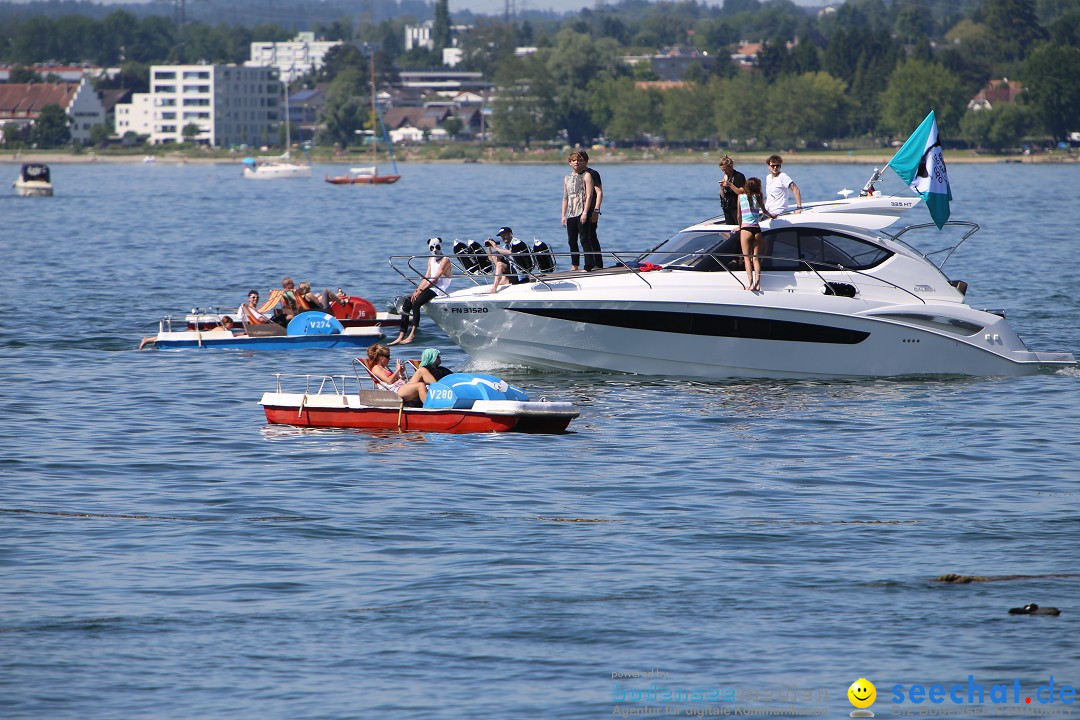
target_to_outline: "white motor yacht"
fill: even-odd
[[[52,196],[54,192],[49,167],[43,163],[24,163],[21,167],[19,175],[13,184],[17,195],[23,197],[29,197]]]
[[[489,294],[490,280],[468,276],[475,284],[427,303],[429,316],[475,360],[522,364],[542,369],[591,370],[702,378],[757,377],[782,378],[935,375],[1006,376],[1032,374],[1045,367],[1075,365],[1072,354],[1030,351],[1009,325],[1001,311],[976,310],[965,303],[966,284],[950,280],[930,258],[900,239],[911,227],[890,235],[883,230],[920,202],[921,198],[871,195],[807,204],[802,213],[788,213],[763,224],[763,269],[760,291],[748,291],[736,229],[719,217],[693,225],[643,255],[623,257],[605,253],[605,264],[622,263],[598,271],[529,275],[526,281]],[[971,223],[948,223],[969,228],[958,245],[979,228]]]

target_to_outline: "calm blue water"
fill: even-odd
[[[321,166],[312,181],[250,182],[235,165],[54,166],[54,199],[0,198],[0,246],[10,307],[0,320],[0,709],[12,718],[603,718],[628,708],[685,714],[720,704],[621,701],[628,687],[752,694],[725,707],[776,709],[764,693],[794,686],[834,718],[848,715],[847,686],[862,676],[878,685],[877,716],[890,716],[892,685],[1021,682],[1028,695],[1041,683],[1080,684],[1080,563],[1080,373],[1069,371],[1012,379],[690,383],[624,376],[536,374],[505,367],[498,372],[534,393],[573,400],[583,413],[567,436],[449,436],[268,428],[257,402],[275,372],[347,372],[350,353],[136,352],[161,316],[198,305],[238,305],[252,286],[266,294],[285,274],[366,296],[379,306],[406,287],[385,261],[389,255],[422,252],[427,236],[484,238],[503,224],[562,248],[558,203],[563,166],[405,165],[399,185],[380,188],[326,186]],[[955,217],[984,225],[945,268],[969,282],[971,305],[1003,308],[1032,349],[1080,352],[1080,200],[1026,189],[1075,187],[1080,166],[952,165]],[[715,166],[599,166],[607,193],[600,236],[606,250],[638,250],[717,210]],[[872,167],[788,165],[809,200],[860,187]],[[466,358],[426,319],[420,345],[440,345],[450,367]],[[948,573],[1042,577],[965,585],[932,582]],[[1063,609],[1060,617],[1010,617],[1008,608],[1031,602]],[[661,678],[613,679],[613,674],[653,671]],[[987,715],[1018,717],[1021,711],[987,705]]]

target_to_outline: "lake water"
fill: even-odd
[[[347,373],[351,353],[345,350],[264,353],[135,351],[160,317],[199,305],[238,305],[251,287],[267,295],[284,274],[368,297],[380,307],[407,287],[387,263],[388,255],[422,253],[428,236],[484,238],[503,225],[564,248],[558,210],[563,166],[402,165],[403,181],[390,187],[334,187],[320,179],[343,168],[318,166],[312,181],[243,181],[239,165],[54,165],[54,199],[0,198],[0,257],[6,270],[9,310],[0,321],[0,438],[0,709],[10,718],[599,718],[650,712],[686,716],[745,711],[848,715],[847,686],[862,676],[878,686],[877,717],[894,715],[893,686],[969,684],[1022,684],[1019,703],[985,704],[985,715],[1025,718],[1032,708],[1062,713],[1078,705],[1024,703],[1040,685],[1080,683],[1080,512],[1080,372],[1067,370],[1014,379],[690,382],[616,375],[542,374],[501,367],[496,371],[534,394],[573,400],[583,413],[565,436],[374,434],[268,427],[257,401],[276,372]],[[969,282],[971,305],[1007,309],[1012,324],[1034,350],[1080,352],[1080,201],[1066,190],[1080,181],[1080,165],[952,165],[954,219],[977,220],[984,228],[949,260],[946,271]],[[715,165],[598,165],[607,192],[600,238],[606,250],[642,249],[717,210]],[[862,186],[870,165],[787,165],[809,201]],[[441,346],[447,366],[464,366],[467,358],[426,318],[418,346]],[[1060,617],[1014,617],[1007,610],[1030,602],[1062,608]],[[933,581],[944,573],[1028,578],[957,585]],[[910,711],[972,708],[905,702]]]

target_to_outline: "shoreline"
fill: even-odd
[[[210,164],[241,165],[243,157],[194,157],[176,153],[165,155],[148,155],[47,152],[31,151],[27,153],[0,153],[0,163],[14,165],[26,162],[40,162],[50,164]],[[725,151],[680,152],[674,155],[667,152],[649,153],[644,158],[596,151],[590,161],[599,164],[715,164]],[[1080,162],[1080,154],[1067,152],[1048,153],[1033,155],[976,155],[966,151],[946,157],[949,164],[985,164],[989,163],[1044,164]],[[892,157],[891,153],[872,154],[834,153],[781,153],[786,164],[887,164]],[[513,159],[509,158],[447,159],[406,154],[398,160],[404,164],[491,164],[508,165],[521,164],[536,165],[561,163],[563,159],[561,150],[555,157]],[[737,164],[752,164],[763,161],[770,153],[736,153],[731,156]],[[313,159],[313,163],[349,165],[358,162],[361,157],[318,157]],[[144,157],[154,157],[153,163],[144,163]]]

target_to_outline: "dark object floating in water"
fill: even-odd
[[[935,578],[935,581],[940,582],[963,584],[975,582],[988,582],[1037,579],[1054,578],[1080,577],[1080,573],[1059,573],[1035,575],[979,576],[969,576],[950,573]]]
[[[1055,607],[1039,607],[1037,604],[1031,603],[1022,607],[1012,608],[1008,611],[1010,615],[1043,615],[1056,616],[1060,615],[1060,610]]]

